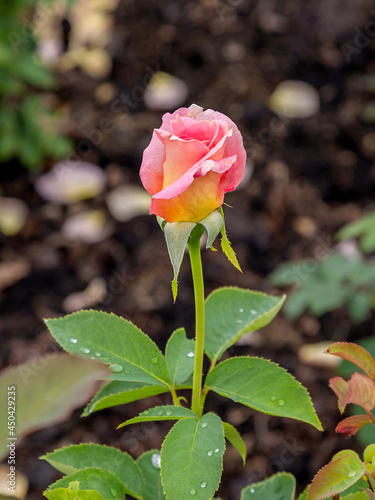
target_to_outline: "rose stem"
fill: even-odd
[[[195,337],[195,352],[193,382],[192,403],[192,410],[200,417],[202,416],[203,408],[201,401],[202,380],[203,372],[204,345],[205,323],[204,285],[200,247],[200,239],[204,231],[203,226],[196,226],[192,232],[188,241],[188,246],[190,258],[193,279],[195,300],[195,322],[196,326]]]

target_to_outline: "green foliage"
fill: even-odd
[[[103,496],[99,493],[95,491],[91,490],[80,490],[79,487],[80,485],[78,481],[72,481],[67,488],[59,488],[43,493],[49,500],[103,500]]]
[[[108,370],[99,363],[71,357],[61,353],[42,358],[37,358],[24,364],[6,369],[0,377],[0,404],[2,408],[8,407],[7,400],[8,387],[16,387],[16,430],[18,442],[29,433],[61,422],[67,419],[73,410],[85,403],[90,396],[98,379],[108,374]],[[0,457],[5,456],[8,450],[7,446],[9,434],[9,430],[7,426],[7,419],[3,418],[0,422]]]
[[[345,240],[351,238],[359,238],[359,243],[360,247],[363,252],[368,253],[375,251],[375,212],[372,212],[356,221],[345,226],[337,233],[337,238],[340,240]]]
[[[276,315],[280,309],[286,297],[274,297],[258,292],[232,287],[216,289],[206,300],[205,310],[206,314],[206,325],[205,352],[210,359],[216,361],[221,357],[224,352],[245,334],[263,327],[267,325]]]
[[[193,371],[194,365],[195,344],[193,340],[187,339],[185,330],[182,328],[176,330],[169,339],[167,343],[165,354],[170,376],[170,381],[173,387],[176,387],[180,384],[186,381]]]
[[[242,272],[241,268],[239,264],[238,260],[229,240],[226,232],[225,223],[224,223],[221,230],[221,247],[223,252],[234,267],[241,272]],[[220,209],[220,213],[222,216],[224,221],[224,215],[222,207]]]
[[[103,469],[115,475],[122,484],[126,492],[135,498],[139,499],[143,498],[144,482],[140,468],[128,454],[111,447],[94,444],[81,444],[79,445],[74,445],[60,449],[41,457],[62,473],[67,474],[68,478],[72,473],[89,468]]]
[[[165,500],[166,498],[161,481],[160,468],[160,452],[157,450],[150,450],[143,454],[138,458],[137,463],[143,475],[145,483],[144,500]]]
[[[202,419],[194,418],[183,419],[176,423],[164,441],[161,452],[161,473],[163,486],[167,497],[171,499],[190,500],[192,496],[198,500],[210,500],[219,486],[223,463],[222,459],[225,447],[223,424],[217,415],[209,413],[204,415]]]
[[[267,499],[278,500],[294,500],[295,496],[295,490],[296,482],[294,477],[288,473],[279,473],[262,482],[253,484],[245,488],[242,492],[240,500],[263,500]]]
[[[54,490],[65,489],[73,482],[79,481],[80,489],[85,490],[93,490],[97,492],[102,496],[104,500],[124,500],[126,492],[125,488],[119,479],[112,473],[104,469],[95,467],[88,467],[84,469],[68,475],[57,481],[50,486],[49,487],[44,494],[48,493]]]
[[[364,319],[373,306],[373,299],[375,291],[375,264],[362,259],[353,260],[333,251],[325,260],[312,262],[308,260],[282,264],[269,276],[269,280],[276,286],[286,286],[293,285],[297,288],[288,295],[285,306],[285,314],[294,320],[306,310],[316,317],[340,307],[347,306],[349,314],[352,320],[358,322]]]
[[[119,425],[118,428],[128,425],[143,422],[151,421],[172,420],[180,420],[186,418],[196,417],[195,413],[188,409],[180,406],[170,405],[165,406],[160,406],[152,408],[141,413],[137,416]]]
[[[246,460],[246,448],[243,440],[237,429],[230,424],[225,422],[223,422],[225,438],[234,446],[239,453],[242,459],[244,464],[245,464]]]
[[[223,396],[267,414],[292,418],[306,422],[321,430],[323,430],[313,408],[310,398],[305,388],[291,375],[284,369],[272,362],[261,358],[239,357],[229,359],[217,365],[208,375],[206,381],[206,387]]]
[[[0,8],[0,163],[16,157],[28,168],[34,169],[42,166],[43,158],[48,156],[59,158],[69,154],[72,150],[71,144],[67,139],[51,130],[51,123],[45,127],[42,122],[51,121],[52,115],[37,96],[36,89],[47,89],[53,87],[54,79],[51,73],[41,62],[37,61],[35,53],[35,43],[32,30],[31,15],[29,24],[24,20],[28,18],[27,12],[31,13],[36,4],[28,0],[19,0],[12,2],[3,2]]]
[[[112,372],[111,379],[138,382],[169,387],[169,374],[165,358],[152,340],[130,322],[114,315],[96,311],[82,311],[57,319],[46,320],[46,324],[54,337],[66,351],[88,358],[94,358],[110,365]]]

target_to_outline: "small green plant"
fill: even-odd
[[[296,319],[306,310],[316,317],[341,307],[346,307],[350,318],[355,322],[363,321],[375,305],[375,263],[368,257],[361,255],[350,258],[333,250],[322,260],[308,259],[284,263],[277,267],[269,276],[270,282],[276,286],[291,286],[295,287],[288,295],[284,311],[289,318]],[[337,235],[338,240],[344,240],[350,238],[360,238],[360,247],[364,253],[372,252],[375,248],[375,214],[372,213],[342,228]]]
[[[61,135],[51,130],[52,112],[43,104],[37,93],[37,89],[47,89],[52,88],[54,81],[52,73],[40,62],[36,60],[35,45],[31,22],[27,20],[27,13],[31,14],[35,3],[29,0],[17,0],[10,2],[2,2],[0,9],[0,162],[4,162],[17,157],[25,167],[32,169],[42,167],[42,162],[45,157],[59,158],[71,153],[70,141]]]
[[[218,288],[205,299],[200,240],[207,231],[206,247],[210,248],[217,236],[221,234],[224,253],[238,269],[238,262],[226,236],[222,203],[225,191],[233,190],[242,178],[246,159],[240,134],[234,123],[225,115],[193,105],[164,116],[162,128],[154,131],[154,136],[144,155],[141,173],[142,182],[153,197],[151,211],[157,215],[165,237],[174,272],[172,287],[174,300],[177,296],[177,280],[186,245],[189,251],[195,298],[195,339],[188,338],[184,328],[176,330],[169,339],[163,354],[149,337],[129,321],[114,315],[96,311],[81,311],[59,319],[45,320],[50,332],[64,350],[72,354],[108,365],[111,372],[109,380],[86,407],[84,414],[165,393],[170,393],[172,403],[150,408],[121,424],[119,428],[144,422],[168,420],[176,422],[165,438],[161,450],[150,450],[135,460],[126,453],[111,447],[95,444],[76,444],[46,454],[43,458],[65,475],[43,492],[46,498],[56,500],[70,499],[123,500],[126,494],[140,500],[191,500],[211,500],[219,487],[226,441],[232,443],[245,463],[246,447],[238,431],[213,412],[205,412],[206,397],[209,391],[270,415],[288,417],[322,428],[306,389],[284,369],[271,361],[256,357],[228,357],[227,350],[245,334],[267,325],[278,313],[285,298],[233,287]],[[276,498],[276,492],[284,487],[288,500],[294,495],[295,480],[290,474],[281,474],[265,482],[245,488],[240,499]],[[190,405],[180,393],[182,389],[191,391]],[[205,377],[203,373],[204,355],[208,358],[210,365]]]

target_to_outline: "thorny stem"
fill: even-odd
[[[201,399],[203,369],[204,347],[205,323],[204,285],[200,247],[200,239],[204,229],[197,226],[192,233],[188,241],[188,246],[190,257],[194,287],[195,303],[195,352],[193,382],[192,403],[192,410],[201,418],[203,409],[203,403]]]

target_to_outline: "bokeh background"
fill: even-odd
[[[312,266],[327,259],[336,243],[334,236],[341,227],[374,209],[375,159],[375,12],[371,0],[178,0],[55,0],[36,2],[20,0],[0,6],[0,318],[1,364],[4,369],[59,350],[42,321],[86,307],[113,312],[133,321],[163,348],[172,330],[184,325],[192,337],[194,320],[192,284],[187,258],[180,273],[178,301],[173,305],[170,286],[172,272],[163,236],[155,218],[147,215],[149,199],[138,180],[142,154],[163,113],[193,103],[225,113],[237,123],[243,135],[248,158],[245,178],[237,191],[226,196],[226,227],[244,273],[237,272],[221,252],[203,252],[207,293],[219,286],[232,285],[279,293],[267,277],[280,263],[306,257]],[[226,452],[221,497],[236,500],[242,487],[283,469],[296,474],[300,492],[320,467],[345,445],[361,449],[357,441],[346,442],[333,431],[339,420],[335,397],[326,384],[335,367],[320,358],[307,362],[300,348],[323,341],[360,340],[373,334],[373,314],[370,310],[355,324],[343,307],[315,315],[305,311],[292,320],[281,313],[268,327],[246,338],[231,353],[259,355],[280,363],[308,387],[326,432],[322,433],[289,420],[265,416],[218,397],[208,397],[208,408],[217,411],[243,433],[249,457],[245,467],[231,446]],[[151,447],[160,447],[169,423],[123,432],[115,426],[144,408],[143,401],[81,418],[77,409],[67,421],[30,435],[19,444],[17,465],[31,483],[27,499],[35,500],[59,474],[37,457],[60,446],[85,441],[104,443],[124,449],[136,457]]]

